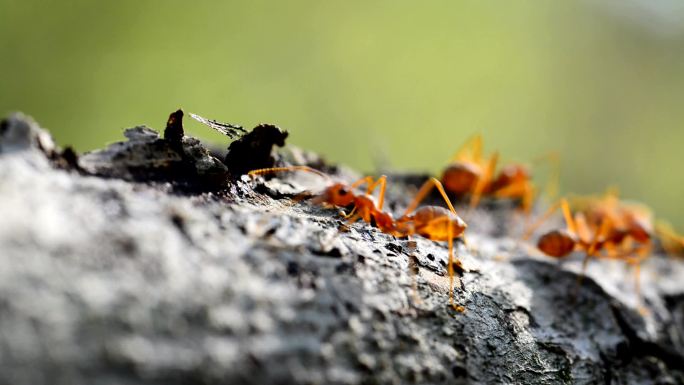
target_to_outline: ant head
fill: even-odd
[[[538,241],[537,245],[540,250],[546,254],[553,257],[560,258],[564,257],[574,250],[576,244],[576,240],[574,236],[566,230],[555,230],[543,235]]]
[[[354,200],[354,195],[350,188],[344,184],[340,183],[336,183],[326,188],[322,195],[324,201],[329,204],[337,206],[344,207],[348,206],[352,204]]]

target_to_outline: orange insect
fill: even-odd
[[[393,230],[394,220],[389,213],[385,213],[381,209],[384,202],[384,196],[386,188],[386,176],[383,175],[376,180],[369,176],[360,179],[350,185],[338,182],[333,182],[320,193],[314,196],[312,201],[317,204],[341,208],[352,207],[352,211],[344,217],[352,223],[359,219],[361,219],[368,223],[375,223],[378,228],[385,233]],[[248,173],[250,175],[262,175],[280,172],[295,171],[301,171],[310,172],[330,180],[328,175],[317,170],[306,166],[291,166],[287,167],[279,167],[253,170]],[[367,183],[367,189],[365,194],[355,194],[353,190]],[[371,195],[378,186],[380,190],[377,207]]]
[[[461,237],[465,242],[464,233],[468,225],[460,218],[449,199],[440,181],[435,178],[430,178],[421,188],[412,202],[407,208],[404,214],[395,221],[395,227],[393,235],[402,237],[416,234],[434,241],[448,241],[448,271],[450,284],[449,289],[449,302],[454,309],[460,312],[466,310],[461,306],[455,305],[453,297],[454,285],[454,264],[460,268],[460,261],[454,257],[453,248],[453,239]],[[450,210],[437,206],[424,206],[417,208],[419,204],[435,186],[438,190]]]
[[[639,283],[640,264],[650,255],[652,249],[653,217],[651,211],[643,205],[619,200],[617,193],[608,191],[602,198],[589,197],[577,198],[573,201],[573,211],[567,200],[563,199],[549,210],[541,219],[542,222],[560,206],[566,223],[566,229],[552,230],[538,238],[537,247],[547,255],[558,258],[564,258],[574,251],[581,251],[585,253],[580,280],[583,276],[590,258],[600,258],[622,260],[635,268],[635,287],[638,295],[640,290]],[[529,236],[539,223],[528,230],[525,239]]]
[[[452,158],[451,162],[443,172],[441,180],[446,190],[458,196],[470,195],[470,208],[476,207],[483,195],[496,198],[518,199],[524,212],[529,213],[532,207],[536,191],[529,168],[525,165],[514,163],[504,165],[496,175],[496,168],[499,156],[497,152],[492,153],[489,157],[483,157],[482,150],[482,139],[480,135],[475,135],[463,145]],[[550,195],[554,195],[557,188],[557,157],[554,153],[540,159],[552,160],[556,164],[553,177],[549,179],[548,191]]]
[[[458,215],[440,182],[434,178],[429,179],[421,188],[402,216],[395,220],[390,213],[382,211],[386,186],[386,175],[375,180],[368,176],[360,179],[350,185],[334,182],[324,189],[322,193],[314,196],[313,202],[336,207],[352,207],[351,213],[345,215],[346,219],[351,222],[361,219],[368,223],[373,223],[382,232],[399,237],[409,237],[413,235],[418,235],[434,241],[447,241],[449,250],[448,261],[448,271],[450,283],[449,302],[454,309],[460,312],[466,310],[461,306],[455,305],[453,296],[454,282],[454,264],[460,267],[460,261],[455,258],[453,241],[457,238],[463,238],[467,225]],[[304,171],[311,172],[329,179],[328,175],[306,166],[282,167],[249,171],[249,175],[261,175],[278,172],[291,171]],[[437,206],[418,206],[435,186],[438,189],[449,209]],[[365,194],[355,194],[354,190],[364,184],[368,185]],[[371,195],[378,186],[380,190],[377,206]]]

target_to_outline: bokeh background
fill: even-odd
[[[100,1],[0,0],[0,114],[19,109],[34,116],[62,144],[71,144],[83,152],[122,138],[121,129],[140,124],[162,129],[168,113],[178,107],[212,118],[250,127],[260,122],[275,123],[291,131],[289,142],[324,154],[328,159],[368,171],[381,167],[437,172],[462,142],[473,133],[483,133],[487,149],[498,149],[506,160],[526,161],[556,149],[562,156],[562,191],[583,193],[598,192],[612,185],[620,186],[624,197],[644,201],[684,230],[682,167],[684,159],[684,3],[678,0],[490,1],[303,1]],[[187,124],[191,134],[218,142],[226,140],[200,125]]]

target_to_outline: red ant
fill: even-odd
[[[536,191],[529,168],[522,164],[513,163],[503,166],[497,175],[495,175],[499,155],[496,151],[486,159],[482,155],[482,139],[480,135],[475,135],[460,148],[452,158],[451,162],[443,172],[441,180],[447,190],[457,195],[470,195],[470,207],[473,208],[477,206],[482,196],[489,196],[497,198],[519,199],[523,212],[529,213],[532,207]],[[556,154],[552,153],[538,160],[548,159],[553,161],[556,166],[547,188],[549,195],[554,195],[556,190],[558,161]]]
[[[644,206],[620,201],[616,192],[609,191],[603,198],[588,197],[575,199],[573,203],[574,211],[571,211],[571,206],[566,199],[561,199],[559,203],[553,206],[549,210],[538,222],[527,231],[525,238],[529,237],[534,229],[560,206],[566,223],[566,229],[553,230],[542,235],[537,242],[537,248],[547,255],[558,258],[564,258],[574,251],[581,251],[585,252],[580,279],[584,276],[589,259],[593,257],[620,260],[624,261],[635,268],[635,284],[637,295],[640,290],[639,279],[641,262],[649,256],[652,248],[652,240],[653,228],[651,211]]]
[[[418,235],[434,241],[447,241],[449,250],[448,271],[450,283],[449,296],[449,303],[456,310],[460,312],[466,310],[461,306],[455,305],[453,296],[454,286],[454,264],[460,267],[460,261],[454,257],[453,248],[453,240],[458,237],[463,238],[467,225],[458,215],[439,180],[432,178],[425,182],[403,215],[395,220],[390,213],[382,211],[386,186],[386,176],[383,175],[376,180],[369,176],[360,179],[350,185],[338,182],[332,183],[312,199],[314,203],[338,207],[346,207],[353,206],[352,211],[344,217],[351,222],[361,219],[368,223],[374,223],[380,231],[398,237],[409,237],[413,235]],[[248,175],[261,175],[278,172],[291,171],[302,171],[311,172],[329,179],[328,175],[306,166],[292,166],[252,170]],[[435,186],[438,189],[449,209],[437,206],[418,206]],[[377,207],[371,195],[379,185],[380,189]],[[368,185],[365,194],[355,194],[354,190],[364,184]]]

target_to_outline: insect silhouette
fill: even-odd
[[[496,151],[487,157],[483,156],[482,147],[482,139],[480,135],[475,135],[464,144],[452,157],[449,164],[443,171],[441,180],[447,191],[459,196],[470,196],[470,208],[476,207],[483,196],[499,199],[509,199],[518,200],[523,211],[528,214],[532,207],[537,190],[533,183],[530,168],[524,164],[510,163],[503,166],[497,174],[496,171],[499,155]],[[538,159],[552,161],[555,166],[552,171],[547,188],[548,194],[552,197],[557,189],[558,169],[558,157],[554,152]]]
[[[318,204],[340,208],[351,207],[351,211],[343,216],[352,223],[360,219],[368,223],[374,224],[382,232],[399,237],[408,237],[416,235],[435,241],[446,241],[448,245],[449,303],[456,311],[464,312],[464,307],[455,304],[453,295],[455,271],[454,266],[460,267],[460,261],[454,256],[454,239],[463,238],[467,225],[458,215],[439,180],[431,178],[424,183],[402,216],[396,219],[388,212],[382,211],[386,186],[386,176],[382,176],[377,179],[367,176],[358,180],[351,184],[333,182],[328,175],[306,166],[291,166],[252,170],[249,175],[263,175],[273,173],[291,171],[301,171],[310,172],[324,177],[330,180],[330,184],[320,193],[313,196],[312,202]],[[433,188],[437,188],[449,209],[438,206],[424,206],[418,207]],[[378,186],[380,190],[377,203],[371,195]],[[366,184],[366,191],[362,194],[358,194],[353,191]]]
[[[623,261],[634,268],[635,276],[635,289],[638,296],[640,292],[640,264],[651,255],[653,232],[653,216],[651,210],[640,204],[620,200],[616,191],[609,191],[602,197],[577,197],[570,203],[564,198],[550,208],[537,224],[528,229],[525,238],[529,237],[536,227],[544,221],[560,207],[566,224],[566,228],[553,230],[541,235],[537,242],[537,247],[546,255],[557,258],[564,258],[576,250],[585,253],[580,280],[584,275],[588,262],[592,258],[610,259]]]

